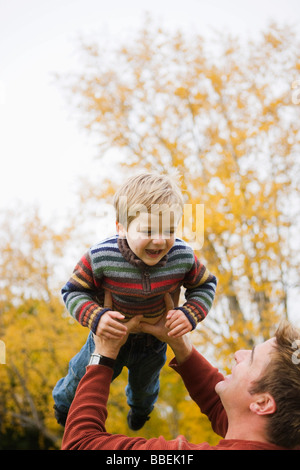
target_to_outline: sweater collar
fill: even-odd
[[[123,257],[132,265],[138,268],[143,271],[149,270],[150,266],[145,263],[138,257],[135,254],[130,248],[129,246],[126,238],[122,238],[118,237],[117,241],[118,245],[118,247]],[[150,267],[161,267],[166,265],[168,257],[168,255],[165,255],[158,263]]]

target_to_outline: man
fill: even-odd
[[[169,337],[164,317],[155,326],[141,322],[141,317],[135,317],[127,323],[127,334],[138,327],[144,332],[157,336],[160,340],[168,342],[175,355],[170,365],[182,378],[191,397],[208,417],[215,432],[224,437],[216,446],[211,446],[207,443],[191,444],[182,435],[171,441],[165,440],[162,436],[148,440],[144,438],[110,434],[106,432],[105,423],[107,416],[107,403],[114,361],[124,340],[109,340],[105,338],[95,337],[95,354],[101,356],[92,356],[92,361],[79,385],[76,395],[69,412],[63,440],[62,449],[67,450],[85,449],[118,450],[281,450],[295,449],[300,444],[300,361],[296,345],[300,343],[300,333],[288,323],[281,325],[276,333],[275,337],[257,346],[251,351],[238,351],[235,355],[236,364],[230,376],[225,377],[198,353],[186,335],[179,338]]]

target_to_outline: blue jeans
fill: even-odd
[[[127,341],[121,348],[114,367],[113,380],[120,374],[125,365],[129,370],[128,379],[128,384],[126,388],[127,403],[132,409],[133,413],[140,415],[149,415],[153,409],[159,393],[159,379],[160,371],[166,361],[166,353],[167,345],[151,335],[143,333],[137,334],[130,334]],[[94,352],[95,346],[92,333],[90,333],[86,342],[80,351],[70,360],[68,374],[59,380],[53,390],[53,396],[57,409],[62,412],[67,413],[72,402],[79,382],[85,373],[92,352]]]

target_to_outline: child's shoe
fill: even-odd
[[[132,409],[130,409],[127,416],[127,420],[129,428],[135,431],[139,430],[140,429],[144,426],[145,422],[149,420],[150,418],[149,416],[145,415],[138,415],[133,413]]]
[[[64,427],[66,422],[67,416],[68,414],[59,410],[55,404],[54,407],[53,405],[55,417],[58,423],[59,424]]]

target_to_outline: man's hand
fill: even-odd
[[[165,314],[159,319],[157,323],[153,324],[150,324],[146,322],[141,321],[139,325],[141,331],[145,333],[151,334],[156,337],[162,342],[166,342],[170,339],[168,334],[170,330],[166,326],[166,322],[167,314],[170,310],[174,308],[174,303],[171,296],[168,292],[164,297],[166,308]]]
[[[125,324],[123,325],[125,333],[118,337],[114,338],[109,338],[106,336],[98,336],[94,334],[95,349],[95,353],[114,359],[116,358],[122,345],[127,341],[128,336],[131,332],[139,330],[139,326],[143,316],[139,315],[134,317]]]
[[[167,316],[168,312],[174,308],[174,304],[170,294],[166,294],[164,298],[166,306],[166,312],[156,324],[150,324],[142,321],[143,315],[135,316],[125,324],[119,323],[122,327],[122,335],[114,337],[102,336],[94,335],[95,349],[95,353],[96,353],[115,359],[117,356],[121,347],[127,340],[129,333],[139,331],[150,334],[158,338],[160,341],[168,343],[173,350],[178,363],[182,363],[188,357],[192,350],[192,345],[187,336],[178,337],[173,337],[169,335],[170,331],[166,326]],[[111,309],[112,305],[110,293],[105,293],[105,306]]]
[[[119,339],[125,336],[127,332],[126,326],[122,323],[119,322],[125,318],[120,312],[110,310],[102,315],[96,329],[96,336],[103,337],[107,339]]]
[[[150,324],[142,321],[138,324],[142,332],[150,334],[158,338],[160,341],[168,343],[172,349],[176,357],[178,363],[184,362],[190,354],[192,350],[192,344],[187,336],[183,336],[173,337],[169,335],[170,331],[166,324],[167,316],[168,312],[174,308],[174,305],[170,294],[166,294],[165,297],[166,308],[166,312],[164,316],[155,324]]]

